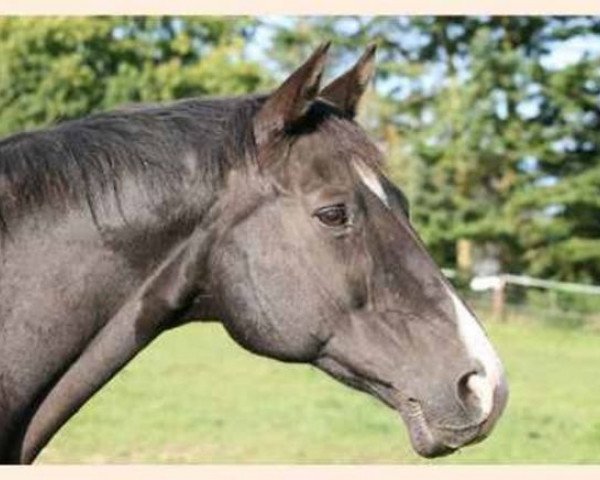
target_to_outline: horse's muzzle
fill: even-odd
[[[505,408],[508,397],[508,389],[506,381],[503,377],[494,390],[491,411],[485,412],[485,416],[477,421],[462,425],[446,425],[428,421],[418,401],[413,399],[405,400],[398,409],[408,429],[412,445],[415,451],[420,455],[427,458],[432,458],[447,455],[462,447],[476,443],[487,437]]]

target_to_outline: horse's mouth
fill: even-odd
[[[412,445],[415,451],[420,455],[427,458],[433,458],[451,454],[459,448],[483,439],[479,435],[481,428],[485,421],[473,424],[458,427],[444,426],[435,426],[426,420],[424,413],[419,402],[413,399],[408,399],[399,410],[402,417],[407,427]]]
[[[504,409],[507,399],[508,391],[505,383],[500,383],[494,391],[494,405],[492,411],[485,417],[471,423],[460,425],[451,425],[432,422],[427,419],[420,402],[414,399],[408,398],[400,399],[398,395],[394,395],[394,408],[399,411],[407,427],[413,447],[418,454],[427,458],[432,458],[450,454],[462,447],[480,442],[489,435]]]
[[[433,458],[448,455],[463,447],[482,441],[491,431],[502,410],[503,402],[499,402],[500,407],[495,408],[489,416],[476,422],[462,425],[454,425],[438,424],[427,419],[420,402],[416,399],[403,397],[395,390],[371,384],[371,392],[400,414],[407,428],[412,446],[416,453],[426,458]]]
[[[405,396],[389,382],[382,381],[370,372],[356,372],[339,362],[331,356],[322,356],[315,364],[335,378],[352,387],[368,393],[376,397],[400,414],[408,430],[412,446],[416,453],[427,458],[439,457],[450,454],[462,447],[476,443],[484,439],[489,434],[504,408],[507,396],[506,384],[501,384],[494,392],[494,406],[491,413],[486,417],[474,422],[461,425],[452,425],[436,423],[427,418],[420,401]]]

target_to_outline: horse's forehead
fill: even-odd
[[[389,202],[383,186],[377,169],[372,166],[381,161],[382,153],[363,130],[355,125],[349,125],[343,122],[327,122],[322,129],[315,129],[312,133],[296,138],[292,145],[291,156],[292,160],[292,172],[302,191],[310,191],[325,185],[329,185],[350,189],[359,182],[365,185],[385,206],[389,208]]]
[[[351,167],[351,161],[353,157],[373,156],[375,147],[366,135],[360,135],[353,131],[345,131],[341,128],[317,130],[309,134],[302,135],[294,139],[292,143],[292,157],[306,168],[320,174],[332,176],[339,175],[346,176]]]
[[[379,173],[369,165],[370,162],[354,154],[352,150],[346,152],[334,149],[330,151],[325,150],[320,152],[316,149],[311,153],[309,153],[310,159],[304,174],[305,176],[316,177],[322,182],[343,181],[350,183],[352,178],[356,178],[361,182],[373,193],[389,208],[389,201],[379,177]],[[351,169],[355,174],[349,173]]]
[[[299,183],[303,186],[308,188],[322,184],[342,184],[350,186],[352,182],[352,176],[350,172],[350,164],[349,160],[350,152],[346,152],[342,149],[332,144],[329,139],[313,137],[309,137],[304,141],[298,141],[295,147],[292,155],[293,159],[293,169],[296,173]]]

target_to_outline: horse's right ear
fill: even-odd
[[[339,108],[344,114],[350,118],[354,118],[356,114],[358,104],[374,74],[375,68],[375,60],[376,44],[371,44],[353,67],[324,88],[319,95],[324,99],[327,100]]]
[[[267,99],[265,103],[254,118],[254,134],[258,148],[267,143],[276,136],[299,121],[307,111],[319,92],[321,79],[330,42],[326,42],[318,47],[306,62],[290,75]]]

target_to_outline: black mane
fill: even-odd
[[[141,188],[150,188],[153,196],[179,188],[181,183],[181,163],[176,161],[192,150],[205,160],[199,166],[208,186],[218,184],[226,171],[246,158],[246,150],[252,143],[252,117],[264,100],[264,95],[229,98],[188,99],[165,105],[141,105],[93,115],[59,124],[51,128],[17,134],[0,140],[0,234],[7,232],[12,219],[44,205],[58,207],[72,201],[86,202],[93,217],[97,200],[110,191],[118,198],[121,182],[125,178],[134,178]]]
[[[191,153],[200,160],[196,169],[206,188],[217,189],[230,169],[254,157],[253,117],[266,99],[266,94],[226,98],[186,99],[163,105],[140,104],[65,122],[50,128],[17,134],[0,140],[0,240],[9,232],[11,225],[27,214],[45,208],[59,209],[75,202],[86,204],[94,222],[98,225],[96,213],[98,203],[111,194],[119,207],[123,179],[133,179],[135,188],[145,189],[151,198],[159,200],[170,193],[181,190],[184,168],[181,160]],[[316,101],[310,108],[302,124],[287,133],[293,135],[319,128],[325,135],[324,141],[335,143],[342,156],[349,151],[359,154],[362,159],[377,169],[380,154],[357,125],[347,119],[338,109],[324,101]]]

